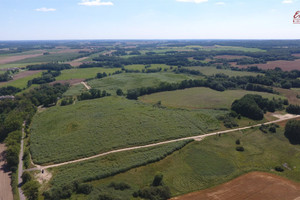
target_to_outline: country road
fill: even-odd
[[[28,169],[24,171],[32,171],[45,169],[57,167],[70,164],[84,161],[104,156],[115,153],[133,150],[156,146],[164,144],[172,143],[180,141],[189,140],[201,140],[205,138],[210,136],[228,133],[232,132],[239,131],[261,126],[263,124],[267,125],[268,124],[276,123],[281,122],[292,119],[299,118],[300,116],[300,115],[290,115],[288,114],[284,116],[277,115],[276,117],[280,118],[277,120],[272,121],[260,124],[239,128],[226,130],[224,131],[220,131],[201,135],[182,138],[160,142],[157,143],[140,146],[125,148],[111,151],[99,154],[93,156],[75,160],[46,166],[42,166],[38,165],[37,164],[35,168]]]
[[[90,90],[92,88],[85,82],[81,82],[81,84],[83,84],[87,90]]]
[[[24,143],[25,131],[24,133],[25,122],[23,123],[22,132],[21,146],[20,151],[19,158],[18,175],[18,188],[20,200],[26,200],[26,198],[21,188],[22,184],[22,179],[21,177],[23,173],[23,153]]]

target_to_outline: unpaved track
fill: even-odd
[[[36,167],[34,168],[28,169],[24,171],[32,171],[45,169],[57,167],[65,165],[84,161],[99,157],[105,156],[111,154],[121,152],[133,150],[156,146],[164,144],[172,143],[180,141],[189,140],[194,140],[199,141],[205,138],[210,136],[219,135],[232,132],[239,131],[261,126],[263,124],[256,124],[258,125],[254,125],[241,128],[231,129],[223,131],[220,131],[212,133],[201,135],[171,140],[147,145],[132,147],[121,149],[111,151],[99,154],[93,156],[80,159],[51,165],[45,166],[36,165]],[[269,124],[276,123],[292,119],[299,118],[300,118],[300,115],[286,115],[284,116],[278,116],[276,117],[281,117],[277,120],[276,120],[264,123],[262,123],[266,125]]]
[[[82,84],[87,88],[85,89],[89,90],[92,88],[85,82],[81,82],[81,84]]]
[[[21,188],[22,184],[22,179],[21,177],[23,173],[23,156],[24,138],[25,134],[24,132],[25,122],[23,123],[22,132],[21,146],[20,151],[19,158],[18,175],[18,188],[19,192],[20,200],[26,200],[25,195],[24,196],[23,192]]]
[[[5,166],[5,154],[4,154],[6,149],[5,144],[1,143],[0,146],[0,200],[13,200],[13,195],[12,191],[10,174],[11,172],[7,170],[7,169]]]

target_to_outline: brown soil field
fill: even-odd
[[[244,56],[234,55],[221,55],[213,57],[216,59],[236,59],[249,58],[248,56]]]
[[[41,56],[44,54],[41,53],[36,54],[24,55],[14,56],[0,57],[0,64],[6,64],[21,60],[25,59],[30,58]]]
[[[68,80],[63,80],[51,82],[50,84],[60,83],[63,84],[67,83],[71,85],[75,85],[80,83],[84,81],[86,79],[72,79]]]
[[[0,200],[13,200],[12,188],[10,184],[11,183],[10,172],[8,171],[7,170],[5,166],[4,153],[5,149],[6,149],[4,144],[0,144]]]
[[[300,105],[300,99],[297,98],[297,93],[298,95],[297,91],[296,91],[289,89],[278,88],[274,88],[274,89],[287,98],[290,104],[296,104]]]
[[[247,199],[248,200],[300,200],[300,184],[278,176],[269,173],[259,172],[252,172],[241,176],[233,180],[213,188],[200,191],[188,194],[179,197],[171,198],[174,200],[243,200]]]
[[[82,61],[88,58],[89,57],[81,57],[83,58],[76,59],[72,61],[68,62],[67,63],[74,67],[77,67],[81,65],[82,64],[81,60]]]
[[[292,56],[299,57],[300,57],[300,54],[292,54]]]
[[[282,70],[287,71],[296,70],[300,70],[300,59],[297,59],[293,61],[286,61],[282,60],[274,61],[267,62],[266,64],[261,64],[243,65],[238,65],[234,62],[231,62],[230,64],[237,67],[242,68],[247,68],[249,66],[257,66],[262,69],[275,69],[276,67],[280,67]]]
[[[13,80],[11,80],[6,82],[2,82],[1,81],[0,86],[5,84],[8,83],[9,83],[16,80],[29,76],[36,74],[42,71],[43,70],[35,70],[33,71],[23,71],[13,76]]]

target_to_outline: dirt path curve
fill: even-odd
[[[85,89],[89,90],[92,88],[85,82],[81,82],[81,84],[82,84],[87,88]]]
[[[24,151],[23,153],[24,141],[25,134],[24,132],[25,122],[23,123],[22,132],[21,146],[20,151],[19,158],[18,175],[18,188],[20,200],[26,200],[26,198],[21,188],[22,184],[22,179],[21,177],[23,173],[23,157]]]
[[[34,168],[28,169],[24,171],[32,171],[45,169],[57,167],[70,164],[84,161],[104,156],[115,153],[133,150],[157,146],[159,145],[172,143],[180,141],[189,140],[193,140],[200,141],[205,138],[210,136],[228,133],[238,131],[249,129],[253,127],[258,127],[262,125],[263,124],[267,125],[268,124],[276,123],[292,119],[299,118],[300,118],[300,115],[289,115],[279,116],[280,115],[276,116],[280,119],[260,124],[250,126],[222,131],[215,132],[207,134],[201,135],[182,138],[155,143],[141,146],[131,147],[115,150],[99,154],[93,156],[80,159],[51,165],[45,166],[36,165],[36,167]]]
[[[13,195],[12,191],[10,173],[12,172],[8,171],[8,170],[5,165],[6,164],[5,159],[5,151],[6,149],[5,144],[1,143],[0,146],[0,200],[13,200]]]

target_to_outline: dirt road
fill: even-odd
[[[180,141],[189,140],[195,140],[199,141],[207,137],[222,134],[238,131],[249,129],[253,127],[258,127],[262,125],[263,124],[259,124],[251,126],[250,126],[222,131],[201,135],[171,140],[147,145],[132,147],[121,149],[111,151],[99,154],[93,156],[80,159],[51,165],[45,166],[36,165],[36,167],[34,168],[28,169],[24,171],[32,171],[45,169],[57,167],[73,163],[81,162],[95,158],[104,156],[115,153],[145,148],[150,147],[152,147],[164,144],[172,143]],[[262,123],[266,125],[269,124],[276,123],[292,119],[299,118],[300,118],[300,115],[278,115],[276,116],[280,119],[265,123]]]
[[[89,90],[92,88],[85,82],[81,82],[81,84],[82,84],[87,88],[85,89]]]
[[[25,195],[24,196],[23,192],[21,188],[22,184],[22,179],[21,177],[23,173],[23,161],[22,159],[24,154],[23,150],[24,146],[24,140],[23,142],[25,134],[24,132],[25,122],[23,123],[22,132],[21,147],[19,157],[18,174],[18,188],[19,192],[20,200],[26,200]]]
[[[172,200],[221,200],[239,200],[243,199],[252,200],[295,200],[300,199],[300,184],[272,174],[261,172],[252,172],[241,176],[233,180],[213,188],[208,189],[195,192],[181,196],[170,199]]]
[[[10,173],[11,173],[5,166],[5,154],[4,154],[6,149],[5,144],[1,143],[0,144],[0,200],[13,200],[13,195],[12,191]]]

